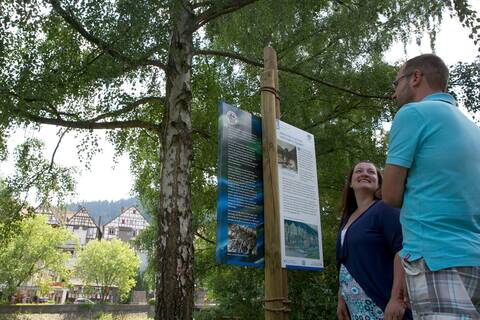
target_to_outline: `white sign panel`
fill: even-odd
[[[282,267],[293,269],[323,270],[323,258],[319,202],[316,167],[315,148],[313,135],[281,121],[277,121],[277,144],[280,202],[280,219],[281,235]]]

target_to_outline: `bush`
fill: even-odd
[[[216,309],[207,309],[205,310],[196,310],[195,309],[193,318],[196,320],[211,320],[224,319],[223,315],[221,311]]]
[[[152,298],[148,300],[148,304],[151,305],[155,305],[155,298]]]
[[[18,314],[0,314],[0,320],[28,320],[28,317],[24,315]]]
[[[101,320],[114,320],[114,318],[112,314],[104,313],[102,312],[97,315],[96,319]]]

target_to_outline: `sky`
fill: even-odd
[[[81,142],[72,135],[66,135],[63,139],[54,159],[56,163],[65,166],[75,166],[81,170],[77,178],[77,195],[69,201],[73,202],[103,200],[117,200],[132,196],[131,191],[133,180],[129,170],[129,160],[127,156],[123,155],[117,158],[118,162],[113,163],[114,153],[112,146],[103,138],[101,143],[102,151],[98,153],[92,158],[90,171],[79,161],[76,146]],[[445,14],[436,43],[435,53],[441,57],[448,65],[452,65],[460,61],[465,62],[472,62],[478,53],[472,40],[468,38],[469,31],[463,28],[458,21]],[[26,137],[38,137],[46,142],[45,155],[49,160],[59,139],[52,139],[58,129],[52,126],[43,126],[40,132],[29,130],[19,130],[11,137],[9,145],[10,155],[13,150],[13,145],[20,143]],[[397,43],[386,53],[385,58],[388,62],[401,62],[419,54],[432,52],[428,35],[425,35],[419,48],[413,40],[408,46],[405,54],[403,44]],[[12,173],[13,167],[11,161],[0,163],[0,176],[6,176]],[[476,11],[480,13],[480,1],[472,0],[471,3]],[[99,137],[103,137],[105,135],[100,131]]]
[[[437,35],[435,50],[435,54],[441,57],[448,66],[455,64],[460,61],[463,62],[472,62],[479,53],[472,40],[468,37],[469,33],[468,29],[463,28],[458,20],[452,19],[448,14],[444,14],[442,23],[440,27],[440,31]],[[430,41],[427,33],[422,39],[422,43],[420,47],[412,40],[407,46],[407,54],[405,54],[403,44],[397,42],[385,55],[385,59],[390,62],[402,62],[417,55],[427,53],[431,53]],[[480,1],[477,0],[473,6],[476,11],[480,13]]]
[[[100,200],[107,200],[112,201],[132,197],[131,191],[133,180],[129,170],[130,161],[127,155],[122,155],[116,158],[117,163],[114,163],[114,152],[113,147],[110,143],[105,141],[105,130],[98,130],[97,133],[100,138],[99,144],[103,150],[94,155],[90,163],[90,169],[87,169],[84,164],[79,159],[77,151],[77,146],[81,141],[72,135],[67,133],[62,140],[55,155],[55,163],[62,166],[75,167],[79,169],[79,173],[76,177],[77,185],[76,189],[77,195],[68,202],[76,202]],[[13,155],[14,145],[21,143],[25,138],[32,137],[36,137],[44,141],[45,145],[45,158],[50,159],[57,144],[59,138],[51,138],[56,136],[58,128],[51,126],[42,126],[41,131],[27,130],[17,130],[10,140],[9,147],[9,154]],[[13,172],[13,162],[0,163],[0,175],[5,176]]]

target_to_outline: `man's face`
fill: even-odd
[[[399,108],[405,104],[409,103],[414,101],[414,95],[413,88],[409,85],[409,80],[412,73],[405,73],[404,66],[402,66],[399,71],[393,83],[395,92],[391,98],[395,99]]]

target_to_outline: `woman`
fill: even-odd
[[[400,319],[411,319],[411,314],[409,310],[405,310],[404,296],[405,290],[403,272],[400,259],[396,253],[402,248],[402,236],[398,210],[390,207],[381,201],[378,193],[382,183],[382,177],[375,165],[367,161],[363,161],[353,166],[343,192],[341,225],[337,240],[337,266],[339,270],[339,285],[337,315],[340,320],[353,319]]]

